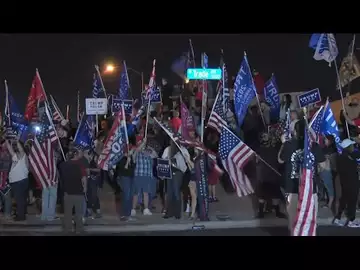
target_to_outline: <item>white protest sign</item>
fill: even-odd
[[[106,98],[86,98],[86,115],[103,115],[107,114],[108,110],[107,106],[108,104],[108,102]]]

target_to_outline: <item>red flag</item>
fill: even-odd
[[[29,121],[36,115],[38,102],[45,101],[46,99],[46,95],[44,90],[42,84],[38,71],[36,71],[36,74],[33,80],[31,89],[30,90],[30,94],[29,94],[25,110],[24,118]]]
[[[253,73],[253,77],[255,85],[257,90],[257,94],[262,95],[263,95],[263,91],[265,86],[265,82],[263,78],[260,74],[260,73],[254,70]]]

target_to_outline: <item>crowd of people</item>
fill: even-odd
[[[201,96],[197,88],[184,89],[180,97],[171,97],[172,89],[167,80],[162,79],[162,104],[152,107],[149,118],[147,136],[145,137],[146,116],[135,134],[129,136],[129,150],[115,167],[109,171],[99,170],[97,162],[112,124],[111,116],[100,121],[100,130],[96,137],[94,149],[84,149],[72,144],[71,139],[74,135],[69,122],[59,123],[57,128],[67,134],[60,139],[66,160],[59,151],[57,158],[58,176],[58,184],[45,188],[39,188],[29,169],[29,162],[27,157],[32,141],[20,142],[20,136],[12,139],[2,138],[0,156],[9,162],[1,164],[1,180],[0,190],[2,211],[5,219],[26,220],[27,206],[37,201],[42,220],[51,221],[57,219],[57,213],[63,213],[64,232],[72,232],[74,223],[77,232],[81,232],[86,218],[101,218],[101,203],[98,195],[104,183],[111,186],[121,201],[118,215],[121,221],[130,221],[136,219],[136,215],[152,215],[152,207],[155,198],[159,197],[162,207],[163,219],[173,218],[180,219],[186,211],[189,219],[209,220],[208,210],[200,209],[198,177],[195,163],[204,162],[208,181],[208,202],[215,203],[219,201],[215,191],[219,181],[227,193],[235,192],[229,177],[220,160],[215,161],[223,170],[223,175],[214,170],[214,164],[207,154],[194,147],[178,146],[154,121],[155,117],[170,127],[175,134],[181,131],[180,100],[189,108],[197,128],[190,133],[193,140],[200,141],[201,125]],[[300,169],[303,159],[305,124],[304,114],[293,104],[289,95],[285,95],[281,105],[279,119],[272,119],[269,113],[269,105],[261,99],[260,106],[254,105],[249,108],[242,127],[237,127],[233,103],[227,116],[230,129],[241,138],[243,142],[256,152],[255,158],[244,167],[244,172],[254,185],[257,199],[257,218],[262,218],[274,211],[277,218],[289,218],[289,227],[294,221],[297,211],[300,175]],[[318,195],[319,205],[332,211],[334,218],[334,224],[352,227],[360,227],[355,220],[358,203],[359,185],[358,165],[356,159],[360,158],[360,152],[354,151],[356,142],[347,138],[346,129],[343,128],[342,154],[338,154],[335,138],[330,135],[323,137],[320,143],[312,145],[312,154],[315,161],[314,174],[314,193]],[[214,154],[218,153],[220,134],[215,130],[207,126],[204,136],[204,146]],[[157,177],[157,158],[167,159],[171,161],[172,179],[161,179]],[[290,109],[290,137],[284,136],[282,128]],[[343,120],[350,126],[357,126],[360,122],[353,116],[343,114]],[[344,210],[346,210],[346,223],[341,221]],[[211,111],[209,107],[207,119]],[[12,208],[14,200],[16,207]]]

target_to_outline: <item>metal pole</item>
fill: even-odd
[[[342,89],[340,79],[339,72],[337,64],[336,59],[334,60],[336,73],[338,81],[339,87],[341,98],[343,110],[343,113],[346,113],[344,101]],[[347,131],[348,135],[348,138],[350,138],[349,128],[348,125],[347,121],[345,121]]]
[[[141,94],[144,89],[144,83],[143,72],[141,72],[140,76],[141,74]]]

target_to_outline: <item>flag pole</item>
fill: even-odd
[[[52,117],[49,117],[49,103],[45,89],[38,70],[36,67],[36,76],[38,76],[40,83],[42,87],[43,91],[45,95],[45,113],[47,113],[47,116],[49,120],[52,127],[53,128],[56,135],[60,150],[64,159],[65,162],[66,160],[66,159],[61,143],[56,129],[52,120]]]
[[[80,92],[78,89],[77,94],[77,119],[76,119],[78,123],[80,123],[80,119],[81,121],[80,116]]]
[[[130,84],[129,78],[127,70],[126,62],[124,59],[123,64],[123,65],[125,72],[126,76],[129,90],[130,90],[131,98],[132,100],[132,90]]]
[[[351,46],[350,61],[350,72],[349,77],[350,75],[349,79],[348,88],[349,95],[350,94],[351,86],[351,74],[353,67],[353,58],[355,45],[356,33],[355,35],[354,33],[352,42]]]
[[[336,59],[334,59],[334,64],[336,72],[337,79],[338,81],[339,89],[341,97],[342,105],[343,109],[343,113],[346,113],[345,107],[343,94],[340,78],[339,72],[337,64]],[[347,121],[345,121],[347,132],[348,136],[346,137],[350,138],[349,128],[348,125]]]
[[[149,93],[147,93],[149,97],[148,98],[147,112],[146,121],[145,132],[144,139],[148,138],[147,137],[148,129],[148,124],[150,115],[151,99],[151,89],[148,89],[147,92]],[[153,81],[151,87],[150,85],[147,87],[151,88],[149,87],[153,88],[155,83],[155,78],[153,78]],[[156,63],[156,59],[154,59],[153,62],[153,70],[154,70]],[[153,76],[153,74],[150,75]]]
[[[6,98],[5,103],[5,113],[7,110],[9,114],[7,118],[8,118],[8,124],[10,128],[11,124],[11,115],[10,110],[8,89],[7,80],[4,80],[5,88],[6,97],[4,98]]]
[[[71,105],[66,105],[66,120],[69,120],[70,106]]]
[[[260,102],[257,92],[257,91],[253,78],[248,60],[247,59],[247,63],[249,67],[250,73],[252,84],[254,87],[255,94],[257,102],[259,109],[260,114],[265,130],[267,130],[267,125],[266,125],[264,117],[261,109]],[[247,57],[246,51],[244,51],[244,52],[244,57],[248,58]]]
[[[205,141],[204,140],[204,130],[207,107],[207,89],[204,88],[207,88],[207,82],[206,80],[202,80],[202,99],[201,118],[201,142]],[[204,64],[205,53],[202,53],[201,61],[201,65],[204,70],[205,68],[205,62]]]
[[[221,49],[222,57],[222,68],[221,66],[222,70],[222,89],[223,87],[222,91],[224,91],[225,85],[225,65],[223,53],[223,49]],[[227,111],[228,113],[226,106],[226,102],[224,98],[224,93],[223,95],[223,101],[222,99],[223,105],[222,103],[223,107],[223,110],[225,114],[226,118],[226,122],[228,120],[227,117]]]
[[[55,109],[56,107],[56,109],[60,115],[62,119],[66,119],[65,118],[62,113],[55,100],[51,94],[50,95],[50,99],[54,107]]]

